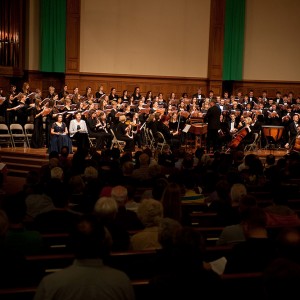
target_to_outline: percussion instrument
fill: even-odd
[[[198,141],[197,136],[199,139],[199,143],[200,149],[202,146],[202,135],[206,134],[207,132],[207,127],[208,125],[204,123],[193,123],[190,128],[189,131],[190,132],[194,134],[195,134],[195,148],[197,148],[197,143]]]
[[[295,151],[300,152],[300,135],[298,134],[295,140],[295,143],[293,149]]]
[[[262,125],[262,130],[265,137],[269,136],[273,137],[274,141],[277,142],[282,136],[284,128],[284,126],[276,126],[266,125]]]

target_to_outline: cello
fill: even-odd
[[[236,149],[239,145],[241,141],[245,138],[248,133],[247,129],[245,128],[247,127],[244,127],[241,129],[233,135],[232,140],[229,144],[228,147],[231,149]]]

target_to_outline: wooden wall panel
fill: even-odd
[[[66,36],[66,72],[73,73],[79,73],[80,53],[80,0],[67,0],[67,13]]]
[[[213,90],[215,94],[221,94],[222,88],[223,59],[224,39],[225,4],[226,0],[211,0],[210,25],[209,48],[208,68],[209,90]]]
[[[82,73],[78,74],[67,74],[65,79],[71,93],[73,88],[77,86],[81,94],[84,93],[87,86],[91,86],[94,93],[98,89],[100,85],[103,85],[106,93],[109,93],[112,87],[115,87],[118,95],[122,94],[123,90],[127,89],[130,94],[131,94],[136,86],[139,86],[143,95],[145,95],[147,91],[151,90],[154,95],[157,95],[161,91],[164,95],[165,99],[169,98],[170,93],[174,91],[178,98],[181,97],[182,93],[187,92],[189,96],[197,92],[198,88],[202,87],[203,92],[207,94],[207,79],[203,78],[190,78],[168,77],[137,76],[104,74],[91,74]]]
[[[268,97],[275,97],[277,91],[279,91],[283,94],[288,94],[291,90],[294,94],[296,98],[300,96],[300,82],[295,82],[273,81],[236,81],[233,85],[233,90],[236,94],[237,91],[242,91],[243,94],[248,94],[251,89],[255,90],[254,91],[255,96],[257,96],[261,95],[263,90],[266,90],[268,94]]]
[[[55,91],[58,93],[62,90],[64,83],[65,78],[64,74],[56,73],[44,73],[37,71],[28,71],[28,72],[25,76],[25,80],[29,82],[31,91],[36,91],[34,90],[38,89],[42,90],[42,97],[46,97],[48,93],[48,89],[50,85],[54,86],[55,87]]]

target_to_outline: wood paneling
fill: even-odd
[[[215,94],[221,94],[222,88],[223,59],[224,37],[225,4],[225,0],[211,0],[210,25],[209,49],[208,68],[209,89],[214,91]]]
[[[58,94],[62,89],[64,84],[64,80],[65,78],[64,74],[56,73],[45,73],[38,71],[29,71],[25,73],[24,81],[28,81],[30,85],[30,90],[34,92],[37,88],[38,89],[42,90],[42,93],[43,97],[46,97],[48,93],[48,89],[51,85],[55,87],[55,90]]]
[[[276,96],[276,92],[279,91],[283,94],[287,94],[291,91],[293,92],[295,97],[296,97],[300,96],[300,81],[298,82],[273,81],[252,81],[246,80],[248,81],[238,81],[234,82],[233,87],[233,91],[235,92],[240,91],[244,94],[248,94],[251,89],[255,90],[254,91],[254,95],[257,96],[261,95],[263,90],[267,90],[268,97],[274,97]]]
[[[80,0],[67,0],[67,13],[66,36],[66,72],[71,73],[79,73],[80,51]]]
[[[122,95],[122,91],[127,89],[130,94],[131,94],[136,86],[139,86],[143,95],[145,95],[147,91],[151,90],[154,95],[156,95],[160,92],[164,93],[164,98],[167,99],[171,92],[175,92],[178,99],[183,94],[181,93],[187,92],[189,96],[197,92],[198,88],[202,87],[203,92],[207,94],[207,79],[203,78],[183,78],[175,77],[141,76],[122,75],[104,74],[93,74],[82,73],[78,74],[66,74],[65,80],[70,92],[71,92],[74,87],[78,87],[81,94],[84,93],[87,86],[91,86],[94,94],[101,84],[103,85],[106,93],[109,93],[112,87],[115,87],[118,95]]]

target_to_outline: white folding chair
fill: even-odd
[[[7,125],[5,124],[0,124],[0,144],[3,144],[8,146],[14,147],[11,134]]]
[[[30,147],[30,141],[31,141],[34,129],[34,124],[30,123],[28,123],[24,125],[24,130],[27,142],[28,147]]]
[[[111,150],[114,147],[119,149],[121,151],[119,152],[124,152],[124,148],[126,144],[126,143],[127,142],[123,141],[117,139],[114,131],[112,130],[114,129],[110,129],[111,132],[113,137],[111,146]]]
[[[24,147],[27,147],[27,141],[25,133],[22,126],[19,124],[11,124],[10,127],[10,131],[12,139],[13,145],[13,147],[16,147],[16,144],[23,144]]]

